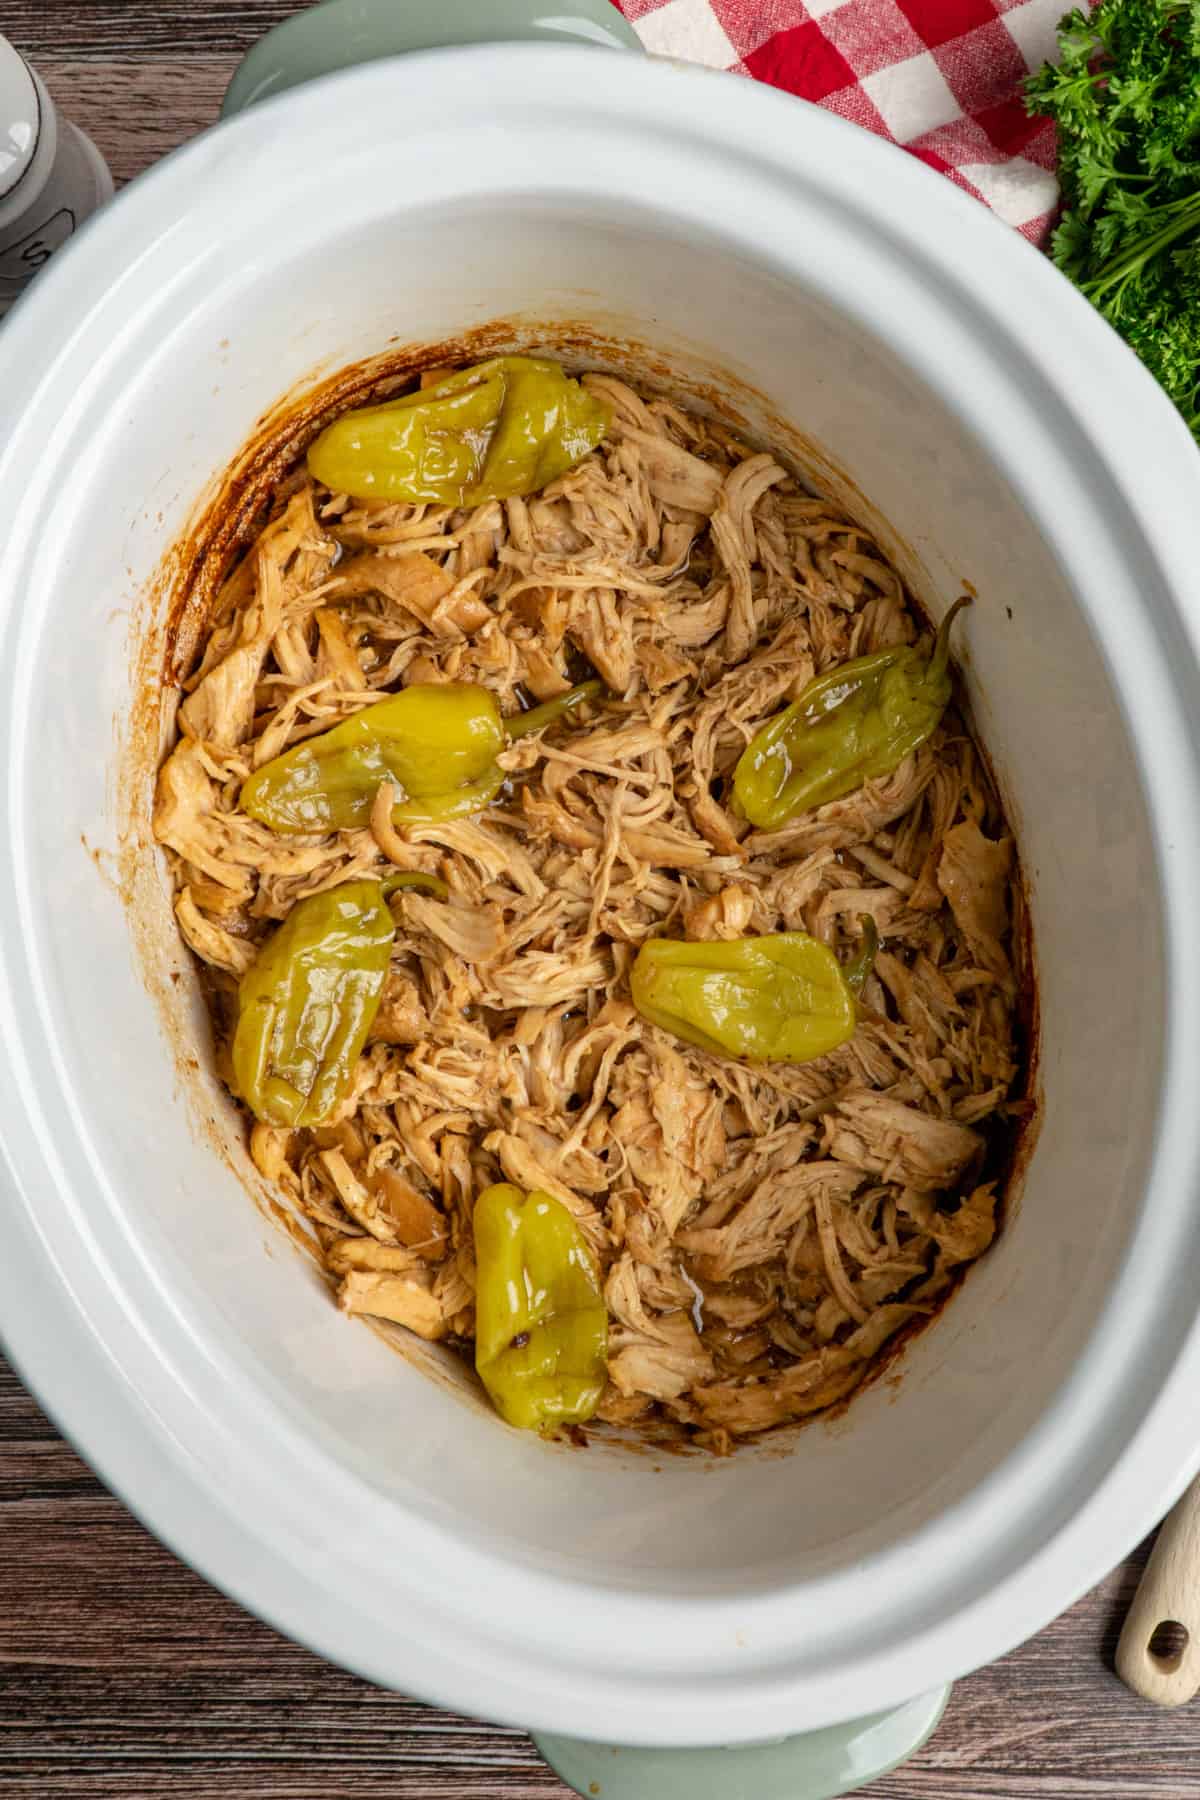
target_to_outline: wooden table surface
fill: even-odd
[[[150,1538],[65,1445],[14,1377],[0,1362],[0,1795],[54,1800],[295,1800],[521,1800],[566,1794],[522,1734],[464,1720],[372,1688],[289,1644],[216,1593]],[[861,1791],[868,1800],[1200,1800],[1200,1704],[1162,1714],[1129,1696],[1111,1670],[1117,1632],[1145,1559],[1145,1547],[1035,1641],[958,1684],[940,1732],[908,1767]],[[264,30],[298,8],[291,0],[2,0],[0,27],[37,66],[64,112],[90,131],[121,183],[211,122],[238,57]]]

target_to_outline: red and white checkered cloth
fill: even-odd
[[[747,75],[809,100],[894,141],[991,207],[998,216],[1037,244],[1045,241],[1057,201],[1053,123],[1027,117],[1020,92],[1025,74],[1056,54],[1056,25],[1073,0],[615,0],[648,51]]]

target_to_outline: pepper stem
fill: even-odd
[[[854,956],[843,968],[844,979],[856,997],[860,997],[865,984],[873,969],[879,946],[878,930],[873,914],[860,915],[860,923],[862,936],[860,945]]]
[[[942,621],[938,629],[928,670],[928,677],[938,678],[945,674],[948,665],[950,629],[955,618],[962,609],[971,604],[971,595],[963,594],[953,604]]]
[[[396,892],[406,889],[414,889],[428,893],[442,900],[449,899],[450,890],[445,881],[436,875],[422,871],[398,871],[383,878],[380,885],[383,899],[388,901]]]
[[[516,739],[540,730],[583,703],[598,697],[603,691],[603,682],[593,679],[579,685],[558,697],[504,721],[510,739]]]

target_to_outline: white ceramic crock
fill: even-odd
[[[0,788],[1,1320],[11,1355],[55,1418],[150,1527],[215,1582],[285,1631],[371,1679],[497,1720],[640,1746],[744,1744],[898,1705],[999,1654],[1044,1624],[1130,1549],[1196,1470],[1200,1187],[1200,763],[1198,701],[1200,463],[1190,436],[1139,364],[1042,258],[953,187],[857,128],[746,82],[594,50],[503,47],[422,55],[346,73],[286,95],[204,136],[132,186],[46,273],[0,332],[0,587],[5,780]],[[149,783],[127,765],[138,650],[155,627],[148,585],[205,487],[281,393],[396,341],[427,341],[498,317],[546,345],[580,317],[722,393],[760,430],[795,429],[835,490],[856,483],[893,553],[936,615],[967,579],[980,593],[961,634],[976,711],[1022,840],[1041,969],[1043,1128],[1015,1217],[939,1323],[907,1350],[899,1385],[876,1384],[838,1421],[720,1464],[557,1448],[508,1431],[483,1407],[340,1318],[305,1267],[248,1203],[229,1114],[212,1079],[185,1066],[198,1008],[145,827]]]

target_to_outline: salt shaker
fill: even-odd
[[[77,127],[59,117],[44,85],[9,42],[0,35],[0,316],[4,313],[46,261],[113,192],[112,177],[95,146]]]

